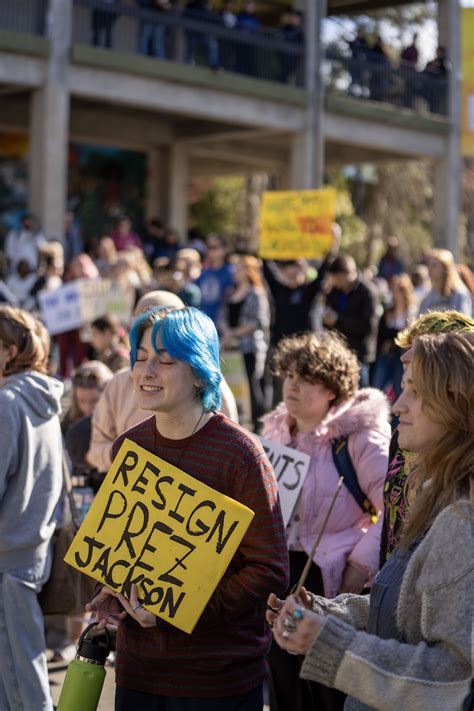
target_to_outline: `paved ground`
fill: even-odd
[[[114,707],[115,680],[114,667],[106,667],[106,677],[98,709],[98,711],[113,711]],[[51,690],[54,704],[58,703],[61,689],[67,669],[67,665],[63,663],[48,665]],[[269,711],[269,707],[265,706],[263,711]]]

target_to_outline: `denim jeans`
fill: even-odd
[[[166,58],[166,48],[165,44],[166,34],[166,27],[162,25],[149,22],[144,22],[142,21],[140,25],[140,33],[138,50],[140,54],[149,55],[159,58]]]
[[[40,560],[33,566],[0,574],[0,711],[52,711],[53,707],[49,687],[45,648],[44,624],[43,617],[36,595],[49,577],[51,566],[51,553],[44,559]]]

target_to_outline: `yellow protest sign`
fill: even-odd
[[[331,187],[319,190],[289,191],[267,192],[263,194],[260,213],[260,233],[259,256],[265,259],[319,259],[330,251],[332,240],[332,226],[335,216],[336,193]]]
[[[238,547],[254,515],[250,509],[206,485],[129,440],[125,439],[91,507],[65,557],[65,561],[79,570],[129,598],[132,584],[137,584],[139,598],[145,608],[183,631],[191,633]]]
[[[462,73],[463,77],[462,90],[462,120],[461,147],[462,155],[469,157],[474,156],[474,8],[470,7],[462,7]]]

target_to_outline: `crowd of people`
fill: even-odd
[[[399,243],[396,237],[388,238],[386,251],[377,266],[360,271],[350,254],[340,252],[337,224],[331,251],[319,265],[309,264],[303,260],[260,261],[241,238],[234,247],[218,233],[212,233],[204,237],[195,232],[185,244],[178,233],[157,218],[150,219],[139,236],[128,215],[119,216],[109,234],[84,246],[75,231],[65,229],[64,242],[46,240],[34,215],[25,215],[20,228],[7,233],[3,246],[3,277],[0,281],[0,300],[38,314],[41,310],[38,295],[77,280],[109,279],[131,294],[133,304],[147,291],[162,289],[174,293],[186,305],[201,308],[217,326],[223,352],[240,352],[250,395],[250,418],[254,431],[259,431],[262,415],[281,401],[281,380],[273,376],[271,364],[276,348],[283,338],[309,330],[335,330],[341,333],[357,355],[361,370],[360,379],[364,386],[371,385],[388,393],[393,401],[400,393],[402,371],[395,337],[413,318],[429,310],[456,310],[471,316],[474,291],[474,276],[467,265],[457,265],[448,249],[433,249],[420,257],[420,261],[408,270],[399,256]],[[57,361],[57,371],[62,378],[70,378],[74,369],[87,360],[99,360],[114,372],[128,364],[127,324],[121,324],[116,317],[104,314],[83,328],[60,333],[55,337],[53,352]]]
[[[445,48],[441,45],[437,48],[435,57],[421,67],[417,33],[413,34],[411,42],[402,48],[396,58],[393,52],[389,52],[381,34],[371,39],[366,29],[362,26],[357,29],[355,36],[347,41],[350,57],[347,66],[350,75],[349,94],[381,101],[397,95],[403,105],[409,108],[413,108],[418,99],[423,99],[430,111],[434,113],[442,113],[446,112],[447,88],[447,80],[450,67]]]
[[[61,453],[64,447],[71,468],[75,493],[85,515],[125,437],[251,509],[256,516],[191,636],[159,619],[143,606],[134,586],[130,597],[100,585],[87,608],[101,626],[116,627],[116,710],[172,708],[181,711],[262,711],[264,682],[268,683],[271,711],[391,709],[404,702],[409,709],[468,709],[472,674],[473,530],[474,496],[472,365],[474,361],[473,278],[467,267],[459,268],[448,250],[433,249],[408,271],[393,236],[376,269],[360,271],[351,255],[340,251],[340,233],[335,225],[331,250],[319,265],[300,260],[262,261],[240,241],[236,250],[219,234],[195,235],[186,244],[157,218],[139,235],[127,215],[120,216],[113,230],[85,252],[77,234],[65,231],[64,243],[46,240],[35,217],[27,214],[20,228],[8,234],[3,244],[4,278],[0,284],[0,400],[4,403],[0,434],[4,454],[0,468],[0,657],[0,709],[53,711],[48,685],[45,629],[37,595],[51,571],[51,536],[64,511]],[[135,294],[131,325],[104,313],[77,331],[48,336],[37,295],[73,280],[102,278],[126,284]],[[260,441],[253,433],[309,456],[308,473],[288,523],[283,525],[274,473]],[[221,358],[231,351],[241,354],[241,370],[250,391],[250,414],[245,421],[221,372]],[[65,622],[54,651],[57,660],[65,655],[81,627]],[[344,482],[316,551],[312,551],[342,474]],[[295,590],[310,553],[313,557],[304,588]]]
[[[170,0],[136,0],[136,6],[139,12],[137,50],[140,54],[161,59],[176,59],[176,32],[184,30],[185,47],[184,61],[190,64],[203,63],[213,69],[222,69],[250,76],[259,76],[256,40],[264,30],[270,29],[262,25],[255,2],[249,0],[239,3],[234,0],[225,0],[217,10],[209,0],[190,0],[182,5]],[[279,28],[272,34],[272,38],[282,45],[275,56],[279,67],[278,79],[283,82],[295,81],[297,73],[303,64],[301,54],[285,51],[284,44],[303,49],[304,44],[303,15],[300,10],[290,8],[282,14]],[[119,16],[118,0],[107,0],[91,11],[92,45],[113,48],[113,28]]]

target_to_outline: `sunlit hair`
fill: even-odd
[[[15,346],[18,352],[4,367],[2,375],[6,376],[29,370],[47,374],[50,343],[49,336],[44,326],[29,313],[19,308],[3,305],[0,309],[0,340],[6,346]]]
[[[130,332],[130,357],[132,370],[136,362],[138,348],[144,333],[148,328],[152,329],[151,340],[154,349],[158,353],[156,342],[159,334],[164,349],[171,357],[188,364],[197,378],[199,385],[196,391],[206,412],[219,409],[221,403],[220,384],[222,377],[219,361],[219,341],[216,329],[211,319],[200,310],[192,307],[179,308],[159,307],[148,310],[136,317],[132,324]]]
[[[305,380],[313,384],[321,383],[336,396],[333,403],[335,405],[348,400],[354,395],[358,387],[360,368],[357,358],[354,352],[350,350],[342,336],[334,332],[321,332],[319,333],[307,333],[283,339],[279,344],[273,360],[272,370],[275,375],[283,379],[290,373],[295,373]]]
[[[457,270],[453,255],[449,250],[443,249],[432,249],[428,256],[428,259],[434,259],[441,263],[444,269],[444,277],[442,286],[440,290],[443,295],[447,296],[451,294],[462,286],[462,282]]]
[[[102,391],[106,385],[113,377],[113,373],[107,365],[100,361],[96,360],[92,360],[82,364],[73,372],[72,381],[73,388],[77,387],[88,388],[96,388]]]
[[[134,318],[146,311],[151,310],[157,307],[164,308],[162,307],[183,308],[185,303],[175,294],[166,290],[152,290],[154,291],[147,292],[139,299],[135,306],[134,313]]]
[[[434,335],[444,333],[466,333],[474,331],[474,319],[460,312],[453,310],[447,310],[445,311],[436,311],[428,312],[420,316],[405,329],[399,332],[395,340],[396,345],[404,349],[410,348],[418,337],[424,335]]]
[[[128,340],[125,331],[117,317],[112,314],[107,314],[94,320],[90,325],[91,329],[96,329],[100,334],[110,333],[112,337],[113,342],[118,345],[122,345],[128,349],[129,347]]]
[[[263,288],[264,286],[260,265],[260,261],[255,257],[251,255],[237,255],[232,259],[232,263],[242,265],[244,271],[248,280],[253,287],[259,288]]]
[[[82,412],[77,401],[76,388],[91,389],[96,389],[102,392],[107,384],[113,377],[113,372],[103,362],[96,360],[92,360],[81,364],[74,372],[72,376],[72,403],[68,415],[68,421],[73,422],[82,417]]]
[[[423,411],[431,421],[441,424],[445,430],[445,434],[434,439],[429,449],[419,454],[417,460],[416,477],[408,479],[409,488],[416,486],[418,491],[409,511],[402,534],[401,545],[406,548],[426,531],[433,519],[442,509],[463,497],[473,497],[474,457],[474,379],[472,375],[474,360],[474,333],[419,336],[414,346],[412,366],[413,370],[413,388],[421,399]]]
[[[398,275],[393,276],[391,282],[390,287],[393,293],[394,288],[398,287],[401,293],[404,304],[404,308],[408,311],[413,304],[414,300],[413,291],[413,286],[410,278],[408,274],[403,273]]]

